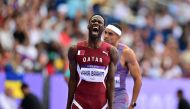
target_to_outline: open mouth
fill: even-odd
[[[99,32],[99,28],[97,27],[93,27],[92,31],[92,35],[93,34],[97,35]]]

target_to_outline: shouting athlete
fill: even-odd
[[[110,108],[108,109],[113,109],[114,87],[114,74],[116,69],[116,65],[118,57],[117,49],[110,44],[109,44],[105,42],[101,41],[101,36],[104,29],[105,23],[104,18],[99,15],[95,15],[90,18],[88,27],[89,33],[89,37],[87,41],[83,41],[78,43],[77,45],[70,47],[68,54],[69,62],[69,66],[71,74],[69,82],[69,89],[68,94],[67,109],[105,109]]]

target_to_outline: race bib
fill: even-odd
[[[80,76],[80,78],[86,81],[93,82],[103,82],[105,78],[105,77],[107,74],[107,69],[96,68],[94,67],[88,68],[82,67],[82,68],[78,70],[78,72]]]
[[[118,75],[116,76],[115,77],[115,88],[119,88],[120,86],[120,76]]]

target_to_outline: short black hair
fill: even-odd
[[[27,83],[22,83],[21,88],[21,89],[25,89],[29,87]]]
[[[106,23],[105,17],[103,15],[99,14],[95,14],[91,16],[89,20],[90,23],[90,20],[93,18],[91,17],[97,16],[101,16],[104,20],[104,27]]]
[[[116,23],[112,23],[109,25],[112,25],[116,27],[122,31],[122,26],[121,28],[120,24]]]

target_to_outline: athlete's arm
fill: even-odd
[[[131,76],[133,77],[134,83],[132,98],[130,105],[131,107],[132,103],[136,102],[137,99],[141,88],[142,83],[141,79],[142,77],[140,71],[139,65],[137,61],[136,56],[132,49],[131,49],[127,47],[124,49],[124,57],[128,57],[126,59],[127,65],[129,69]]]
[[[108,73],[106,81],[107,94],[108,104],[109,109],[113,109],[113,104],[114,92],[113,94],[114,90],[114,86],[115,88],[114,83],[114,76],[116,69],[116,65],[118,58],[118,53],[116,48],[115,47],[111,47],[110,50],[110,62],[109,66]]]
[[[67,109],[71,109],[72,102],[74,97],[74,93],[77,85],[77,70],[76,72],[77,67],[75,59],[75,56],[77,51],[75,46],[71,46],[73,47],[70,47],[68,53],[69,65],[70,73],[70,77],[68,85],[69,90],[68,91],[68,96],[67,105]]]

